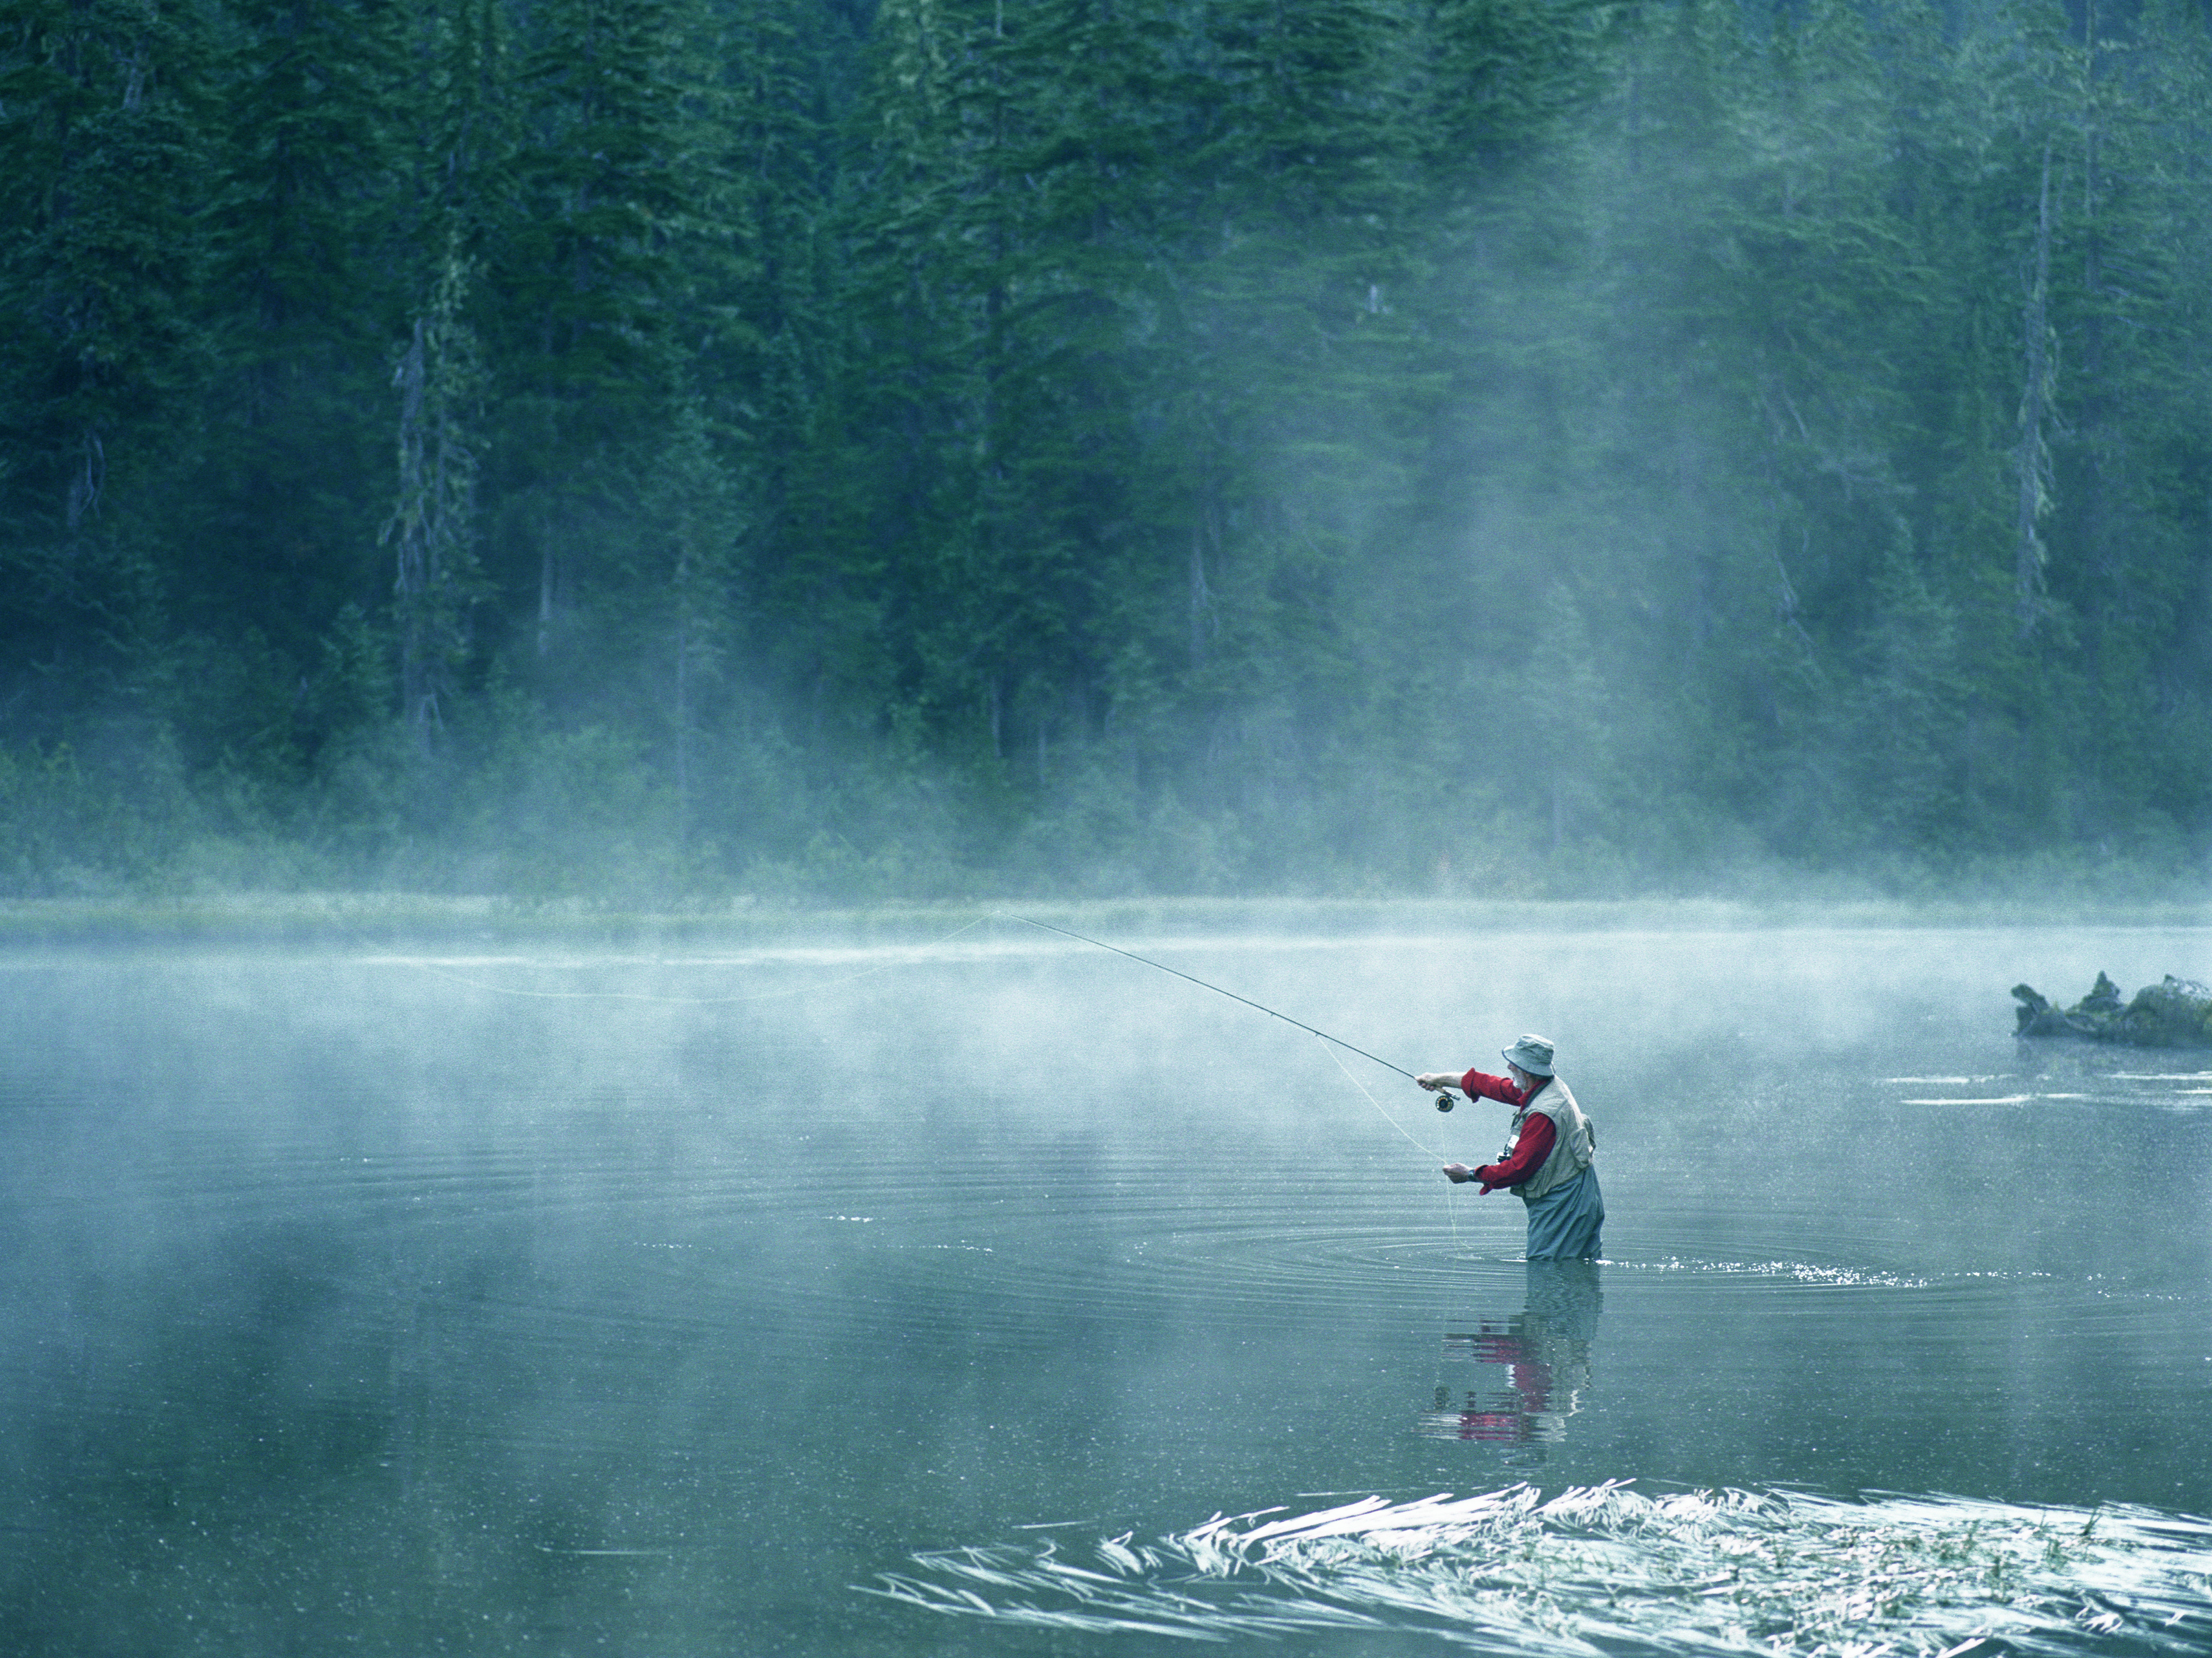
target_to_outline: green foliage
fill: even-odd
[[[112,892],[157,890],[165,884],[197,814],[173,760],[157,738],[141,732],[110,731],[112,747],[100,759],[89,762],[67,745],[0,750],[0,837],[9,850],[0,865],[0,892],[12,897],[77,896]]]
[[[2200,161],[2212,100],[2202,13],[2158,0],[2113,27],[2028,0],[1952,15],[1923,5],[1585,4],[1585,0],[885,0],[871,12],[808,0],[225,0],[182,10],[25,0],[0,31],[0,745],[19,891],[128,879],[363,882],[651,902],[720,892],[1616,890],[1776,867],[1916,881],[2028,856],[2192,868],[2211,850],[2212,228]]]

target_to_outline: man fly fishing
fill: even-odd
[[[1490,1097],[1515,1108],[1512,1139],[1500,1162],[1472,1169],[1455,1162],[1443,1170],[1454,1183],[1478,1181],[1484,1193],[1504,1187],[1522,1198],[1527,1207],[1527,1257],[1529,1260],[1598,1257],[1605,1206],[1594,1164],[1595,1131],[1565,1084],[1553,1073],[1554,1045],[1540,1036],[1525,1035],[1503,1053],[1510,1075],[1502,1078],[1471,1069],[1462,1074],[1425,1072],[1414,1079],[1431,1092],[1456,1087],[1469,1096]],[[1449,1100],[1438,1102],[1441,1110],[1450,1109]]]
[[[1605,1210],[1594,1165],[1595,1133],[1568,1087],[1553,1073],[1553,1045],[1540,1036],[1525,1035],[1504,1054],[1510,1077],[1500,1078],[1471,1069],[1462,1075],[1428,1072],[1414,1078],[1389,1061],[1279,1011],[1181,970],[1066,928],[1016,914],[1005,918],[1089,944],[1176,976],[1306,1031],[1327,1043],[1359,1055],[1437,1092],[1453,1088],[1515,1106],[1514,1138],[1500,1162],[1471,1170],[1461,1163],[1446,1164],[1443,1170],[1455,1184],[1480,1180],[1484,1193],[1503,1187],[1512,1190],[1528,1206],[1528,1260],[1596,1259]],[[1437,1102],[1440,1111],[1453,1108],[1448,1096]]]

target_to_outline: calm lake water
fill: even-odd
[[[1599,1130],[1607,1258],[1587,1267],[1524,1264],[1519,1203],[1448,1188],[1437,1165],[1496,1156],[1507,1113],[1481,1102],[1445,1115],[1393,1072],[1146,966],[1001,925],[933,947],[581,954],[481,944],[318,954],[21,950],[0,960],[4,1346],[0,1346],[0,1650],[13,1654],[1152,1654],[1209,1640],[1285,1653],[2212,1651],[2212,1055],[2016,1044],[2007,989],[2022,978],[2070,1003],[2102,968],[2129,990],[2167,973],[2212,979],[2212,933],[2197,930],[1556,932],[1466,938],[1115,939],[1419,1070],[1485,1065],[1520,1031],[1544,1032]]]

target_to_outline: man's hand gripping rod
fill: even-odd
[[[1459,1078],[1451,1073],[1432,1072],[1413,1078],[1417,1084],[1438,1095],[1436,1108],[1441,1113],[1449,1113],[1458,1102],[1453,1090],[1465,1091]]]

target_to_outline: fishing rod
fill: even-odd
[[[1018,921],[1109,950],[1197,985],[1317,1036],[1321,1040],[1363,1057],[1418,1084],[1419,1077],[1357,1046],[1223,987],[1146,957],[1063,927],[1006,913],[997,913],[1004,919]],[[1453,1102],[1448,1091],[1440,1090],[1439,1111],[1450,1111]]]

